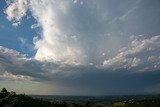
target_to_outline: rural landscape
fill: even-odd
[[[160,107],[160,0],[0,0],[0,91],[0,107]]]
[[[0,107],[160,107],[160,95],[157,97],[154,96],[146,98],[145,97],[142,99],[137,97],[137,99],[135,95],[133,99],[124,100],[120,99],[119,100],[121,101],[111,100],[110,98],[110,101],[104,99],[102,100],[101,101],[100,97],[98,101],[94,101],[93,99],[84,100],[86,99],[80,100],[76,99],[72,100],[64,99],[66,100],[58,99],[45,99],[42,97],[36,98],[23,94],[17,94],[14,92],[9,92],[4,88],[3,88],[0,93]],[[117,97],[119,96],[115,96],[115,98]],[[72,97],[77,98],[73,96],[72,96]],[[120,98],[123,96],[119,97]],[[78,98],[78,96],[76,97]],[[91,96],[90,98],[92,98]],[[131,99],[131,96],[130,97]]]

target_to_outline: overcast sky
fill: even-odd
[[[0,4],[0,88],[5,87],[9,90],[13,90],[19,93],[34,94],[44,94],[67,95],[104,95],[127,94],[149,94],[160,93],[160,14],[160,0],[6,0],[2,0]]]

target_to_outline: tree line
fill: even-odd
[[[9,92],[4,88],[3,88],[0,93],[0,107],[160,107],[160,99],[156,98],[157,99],[151,98],[153,99],[134,100],[122,101],[110,103],[99,103],[90,101],[84,102],[76,102],[76,103],[72,101],[52,101],[44,99],[33,98],[24,94],[17,94],[14,92],[13,91]]]

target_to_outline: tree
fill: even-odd
[[[1,90],[1,94],[2,93],[8,94],[8,90],[7,92],[6,88],[4,88]]]

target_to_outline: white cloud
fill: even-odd
[[[27,0],[16,0],[12,3],[8,3],[9,5],[7,9],[6,8],[5,12],[7,15],[7,19],[14,22],[13,25],[14,26],[16,26],[20,24],[20,21],[22,17],[26,15],[26,12],[28,8],[27,4],[28,6],[28,4]]]
[[[84,2],[81,0],[73,0],[74,5],[75,4],[80,3],[78,4],[83,5]]]
[[[56,10],[59,9],[54,6],[56,3],[49,0],[48,1],[42,2],[31,2],[32,10],[32,11],[34,15],[37,19],[41,26],[43,30],[42,39],[38,40],[35,44],[36,44],[37,54],[36,52],[35,58],[39,60],[47,60],[60,61],[66,63],[75,64],[79,64],[83,62],[82,60],[85,59],[81,56],[83,56],[83,53],[81,48],[78,44],[79,41],[72,39],[72,37],[68,35],[65,35],[61,30],[58,25],[59,21],[58,18],[61,17],[56,15],[58,14]],[[63,5],[63,6],[68,5],[63,3],[64,4],[60,4],[60,6]]]
[[[18,79],[22,79],[24,76],[24,79],[29,77],[33,79],[31,80],[41,79],[39,80],[51,79],[53,75],[56,79],[56,77],[64,78],[62,77],[67,77],[69,76],[78,74],[79,73],[75,72],[75,68],[79,67],[78,66],[65,64],[61,62],[43,61],[39,61],[33,58],[28,58],[24,55],[14,50],[10,49],[0,46],[0,73],[1,77],[10,78],[12,79],[17,77]]]
[[[31,27],[31,29],[34,29],[39,27],[41,25],[37,24],[33,24]]]
[[[131,82],[132,84],[134,80],[137,87],[137,79],[138,79],[142,80],[141,75],[141,73],[134,74],[130,75],[126,75],[126,74],[130,74],[130,72],[111,72],[114,70],[112,70],[107,68],[103,69],[95,67],[95,65],[91,63],[90,66],[84,66],[80,65],[76,66],[65,64],[60,62],[56,62],[40,61],[34,59],[28,58],[18,52],[1,46],[0,57],[0,78],[4,81],[14,81],[29,82],[29,84],[33,84],[33,86],[36,86],[35,82],[41,83],[41,87],[43,90],[43,86],[47,84],[49,87],[55,89],[55,91],[54,92],[49,89],[45,89],[45,93],[54,94],[58,92],[58,94],[70,94],[74,95],[78,94],[83,95],[88,94],[86,93],[93,95],[98,94],[96,95],[103,94],[110,94],[115,92],[119,92],[119,90],[122,90],[122,92],[131,92],[123,89],[129,89],[127,90],[133,89],[133,83],[132,86],[130,84]],[[122,63],[121,61],[121,66],[115,61],[113,68],[120,67],[129,68],[137,67],[140,63],[141,65],[141,61],[138,57],[134,57],[132,58],[125,58]],[[149,77],[144,72],[144,76],[143,80],[145,81],[145,79]],[[140,85],[142,90],[145,85],[139,83],[138,87]],[[20,61],[18,60],[23,60],[20,64],[14,63]],[[154,66],[155,68],[151,71],[156,70],[160,68]],[[96,93],[94,92],[98,90],[102,90]],[[152,83],[147,83],[148,85],[152,85]],[[128,77],[131,78],[127,81],[126,81]],[[148,58],[149,60],[155,58]],[[157,77],[157,73],[156,76],[154,74],[153,76]],[[123,87],[119,87],[120,84]],[[42,90],[38,90],[42,92],[44,91]],[[80,91],[78,90],[86,90],[84,91]],[[112,82],[113,80],[117,82]],[[136,80],[135,76],[137,76]],[[119,71],[118,68],[117,71]],[[136,92],[138,92],[137,89]],[[109,91],[112,90],[114,91]]]
[[[37,23],[32,26],[34,28],[37,24],[41,30],[41,34],[37,37],[34,37],[33,40],[35,47],[37,51],[35,55],[35,59],[44,62],[42,61],[57,63],[69,64],[74,65],[78,65],[82,64],[83,65],[95,62],[96,66],[103,61],[103,65],[107,68],[115,68],[113,69],[122,68],[128,68],[126,69],[134,68],[143,63],[144,61],[142,57],[138,56],[138,54],[142,54],[145,52],[149,53],[151,51],[159,50],[159,42],[160,36],[154,36],[150,38],[146,38],[143,36],[134,36],[130,37],[132,43],[123,48],[119,49],[121,44],[120,42],[122,38],[112,37],[109,31],[110,36],[106,38],[107,40],[104,39],[104,36],[98,38],[94,36],[97,36],[94,31],[99,32],[95,30],[97,30],[97,26],[93,30],[92,28],[92,33],[83,31],[80,35],[78,30],[80,30],[84,27],[87,27],[82,30],[90,29],[92,21],[88,20],[86,22],[81,18],[83,24],[71,21],[73,20],[80,21],[79,16],[74,17],[74,13],[73,9],[73,3],[80,3],[84,1],[80,0],[66,1],[39,0],[41,1],[33,0],[27,0],[23,2],[18,0],[14,2],[9,4],[8,8],[6,10],[8,20],[13,20],[13,22],[19,22],[22,17],[26,15],[27,10],[29,10],[34,18],[36,19]],[[95,2],[94,6],[89,6],[87,12],[84,14],[89,14],[94,16],[95,15],[94,11],[101,11],[106,12],[105,9],[100,7],[101,3]],[[139,8],[134,5],[123,17],[125,18],[129,14]],[[93,40],[89,40],[89,38],[85,35],[93,35],[93,38]],[[96,40],[97,44],[97,47],[92,46]],[[109,50],[113,50],[106,55],[106,53],[103,53]],[[102,18],[93,19],[93,22],[97,21]],[[100,22],[95,24],[96,25],[100,25],[104,22]],[[115,56],[114,55],[117,50],[120,52]],[[78,29],[74,28],[76,27],[81,27]],[[109,49],[105,49],[108,45]],[[136,4],[140,2],[137,0]],[[67,32],[69,27],[69,33]],[[105,61],[104,58],[108,58]],[[89,2],[86,2],[86,6],[87,4]],[[17,10],[14,12],[15,8]],[[125,46],[122,42],[123,46]],[[123,32],[120,33],[124,34]],[[96,6],[96,8],[93,7]],[[79,24],[81,25],[76,25]]]
[[[37,21],[38,22],[36,25],[40,26],[42,30],[41,38],[35,42],[35,47],[37,50],[37,54],[36,52],[35,58],[38,60],[45,61],[43,60],[55,61],[59,61],[64,63],[73,64],[81,64],[85,62],[84,56],[85,56],[83,51],[81,47],[78,39],[74,39],[72,36],[68,35],[67,35],[61,30],[59,25],[61,16],[62,16],[66,13],[67,13],[71,4],[69,1],[65,1],[61,2],[49,0],[42,1],[32,0],[27,1],[27,0],[24,1],[18,0],[13,3],[10,4],[6,10],[7,18],[7,19],[11,21],[18,22],[20,21],[22,17],[26,15],[27,10],[28,8],[31,12],[33,16]],[[34,26],[33,24],[32,28]]]
[[[20,22],[15,22],[11,25],[13,26],[16,27],[21,24],[20,23]]]
[[[134,4],[130,1],[126,3],[122,2],[115,3],[106,0],[98,1],[86,0],[88,1],[78,0],[13,0],[13,2],[8,3],[8,7],[5,12],[8,20],[12,21],[15,26],[19,25],[22,19],[26,14],[27,10],[31,14],[28,18],[34,17],[36,23],[31,26],[33,29],[37,27],[39,28],[38,36],[33,38],[34,48],[37,51],[34,58],[27,58],[26,55],[21,54],[17,51],[0,46],[0,78],[19,81],[24,80],[44,82],[48,88],[58,86],[57,90],[62,93],[70,93],[72,94],[78,90],[83,90],[87,92],[79,92],[84,94],[89,93],[95,94],[96,93],[109,93],[113,90],[112,92],[128,92],[125,90],[132,90],[133,86],[141,87],[139,91],[146,87],[137,80],[145,80],[149,78],[141,78],[141,75],[134,73],[131,75],[125,75],[131,71],[160,71],[160,59],[159,55],[160,51],[160,35],[149,38],[145,35],[131,36],[129,41],[127,35],[137,34],[138,33],[146,28],[140,28],[144,23],[136,23],[142,21],[143,17],[139,18],[141,16],[134,17],[141,6],[138,3]],[[23,38],[18,38],[23,45],[27,46],[27,39]],[[146,73],[145,77],[150,77],[149,72],[144,72]],[[134,80],[136,84],[131,84]],[[120,72],[114,72],[113,70],[116,70]],[[153,77],[157,77],[156,73]],[[150,82],[146,84],[150,86]],[[139,29],[137,31],[133,29]]]
[[[90,63],[90,66],[82,66],[78,65],[78,66],[69,65],[58,62],[38,61],[34,59],[24,57],[26,55],[22,55],[16,51],[9,49],[6,48],[1,46],[0,57],[0,78],[4,81],[11,81],[10,84],[14,82],[14,81],[24,83],[28,82],[28,88],[33,87],[37,87],[37,82],[41,86],[38,86],[40,92],[44,92],[43,91],[44,86],[55,89],[55,90],[46,89],[47,94],[56,94],[54,93],[63,94],[70,94],[75,95],[77,94],[82,95],[89,94],[93,95],[98,94],[96,95],[103,94],[110,94],[116,92],[120,92],[114,89],[122,90],[122,92],[131,92],[129,91],[124,90],[125,88],[130,89],[134,87],[129,83],[133,83],[133,81],[137,82],[137,79],[142,79],[140,75],[140,78],[139,76],[135,79],[135,75],[138,75],[138,73],[134,75],[127,75],[125,74],[130,72],[119,71],[121,72],[105,72],[107,71],[111,71],[113,70],[106,69],[96,68],[94,64]],[[139,65],[141,61],[141,60],[135,57],[133,58],[129,58],[125,60],[126,64],[126,67],[135,67]],[[20,59],[25,61],[21,64],[13,63],[20,60]],[[146,86],[140,83],[138,86],[136,82],[136,84],[137,86],[142,87],[141,89]],[[76,90],[86,90],[81,92],[77,92]],[[145,75],[144,82],[148,75]],[[126,79],[128,77],[130,78],[127,82]],[[157,75],[151,75],[155,77],[158,75],[156,74]],[[120,84],[123,87],[119,87]],[[149,82],[147,85],[150,86]],[[113,80],[117,82],[112,82]],[[15,87],[11,85],[10,87]],[[98,90],[100,92],[95,92]],[[8,82],[7,85],[9,84]],[[54,91],[57,90],[56,92]]]
[[[41,67],[41,63],[31,58],[27,58],[26,55],[21,54],[18,52],[14,50],[10,49],[0,46],[0,74],[2,78],[3,76],[3,79],[18,79],[16,80],[21,79],[32,79],[39,78],[40,75],[44,73],[43,72],[40,67]]]
[[[18,38],[20,43],[21,43],[20,46],[22,51],[25,51],[27,49],[29,51],[33,51],[34,50],[34,46],[30,43],[29,43],[28,39],[21,37]]]
[[[130,45],[127,46],[129,47],[125,47],[119,50],[119,53],[114,57],[110,59],[104,61],[103,63],[103,67],[105,67],[113,69],[126,68],[130,68],[135,67],[142,63],[145,64],[146,62],[144,58],[144,56],[141,56],[142,60],[143,59],[141,63],[141,59],[138,58],[138,59],[134,56],[139,56],[140,54],[144,54],[144,52],[147,52],[149,54],[152,49],[153,52],[153,48],[156,52],[158,50],[159,52],[159,47],[158,47],[160,44],[160,36],[158,35],[159,36],[154,36],[150,38],[146,38],[145,40],[145,38],[141,39],[137,38],[132,41]],[[152,56],[147,59],[150,61],[152,61],[156,59]],[[131,64],[130,65],[130,66],[127,65]],[[158,45],[157,47],[155,46]]]
[[[74,4],[78,2],[78,0],[73,0],[73,2]]]
[[[152,55],[148,57],[147,62],[149,63],[150,69],[152,69],[159,70],[160,68],[160,56],[154,56]]]
[[[158,58],[155,56],[149,56],[148,59],[148,61],[155,62],[159,59],[160,58]]]
[[[2,59],[4,58],[5,59],[9,59],[11,63],[15,64],[16,65],[21,65],[25,63],[27,59],[28,60],[30,60],[26,58],[26,55],[23,55],[18,52],[14,50],[10,49],[0,46],[0,55]]]
[[[28,76],[20,75],[16,75],[6,72],[4,72],[4,73],[0,75],[0,78],[7,80],[20,81],[31,81],[32,79],[32,77]]]
[[[140,62],[141,60],[135,57],[134,57],[131,64],[131,67],[135,67],[139,65],[140,64],[142,63]]]

